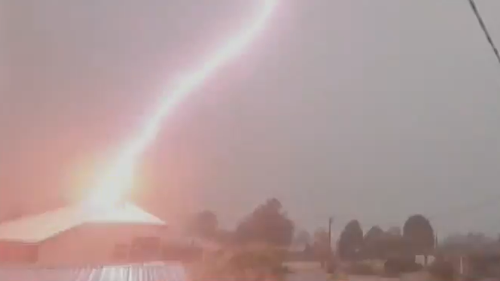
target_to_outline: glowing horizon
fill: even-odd
[[[99,182],[90,192],[84,203],[92,207],[102,207],[115,204],[119,201],[132,189],[135,169],[139,157],[156,138],[161,128],[162,123],[168,114],[173,108],[195,89],[201,85],[225,63],[242,53],[245,49],[263,29],[276,7],[278,0],[263,0],[263,5],[259,13],[249,26],[231,38],[195,69],[182,76],[181,80],[177,81],[176,88],[170,93],[162,95],[159,107],[151,116],[141,131],[128,142],[124,146],[117,158],[101,177]]]

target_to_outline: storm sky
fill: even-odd
[[[480,204],[500,196],[500,69],[467,1],[329,0],[282,0],[270,24],[243,56],[225,66],[197,92],[179,106],[164,125],[161,135],[145,156],[138,175],[140,184],[136,196],[157,213],[169,218],[198,209],[214,209],[224,225],[231,226],[268,197],[277,197],[298,225],[311,229],[326,223],[328,216],[334,215],[336,227],[340,228],[350,219],[357,218],[366,227],[376,224],[386,227],[402,224],[408,215],[419,212],[431,217],[436,230],[444,232],[478,230],[493,233],[500,231],[500,219],[495,204]],[[19,212],[33,212],[74,201],[89,182],[89,170],[138,130],[166,87],[183,72],[192,68],[250,20],[258,10],[259,1],[237,0],[89,0],[0,0],[0,217]],[[500,44],[500,1],[478,0],[477,4],[494,39]]]

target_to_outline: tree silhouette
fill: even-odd
[[[382,248],[383,244],[386,234],[379,226],[374,226],[365,234],[364,239],[363,248],[363,256],[366,258],[382,258],[384,254],[384,249]]]
[[[288,217],[286,213],[282,210],[282,206],[279,200],[272,198],[259,206],[247,217],[239,224],[236,230],[236,237],[239,242],[260,242],[278,246],[290,246],[293,238],[294,230],[294,224]]]
[[[345,260],[354,260],[358,258],[362,249],[363,243],[363,232],[361,228],[360,223],[356,220],[351,220],[345,227],[340,237],[338,244],[338,252],[340,257]]]
[[[403,229],[403,236],[409,245],[411,250],[413,254],[423,254],[427,261],[427,256],[434,248],[434,242],[435,242],[433,229],[428,219],[422,215],[418,214],[409,217],[405,223]]]
[[[378,226],[373,226],[373,227],[369,229],[369,231],[365,233],[364,240],[365,242],[368,241],[372,240],[375,241],[382,237],[385,234],[383,230]]]

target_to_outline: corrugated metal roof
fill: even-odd
[[[0,267],[0,280],[3,281],[186,281],[186,273],[183,266],[178,263],[153,263],[149,264],[142,264],[113,266],[91,267],[72,268],[68,267],[64,268],[46,268],[24,267]]]
[[[62,208],[52,211],[33,216],[18,219],[0,224],[0,240],[17,241],[29,243],[34,243],[39,242],[84,223],[129,223],[156,224],[161,225],[165,224],[162,220],[148,213],[136,206],[130,203],[124,203],[113,207],[92,211],[79,205]]]

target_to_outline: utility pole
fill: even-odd
[[[331,242],[332,238],[332,231],[333,217],[331,217],[329,218],[328,227],[328,238],[329,236],[328,245],[329,251],[331,254],[332,248]]]
[[[328,253],[326,256],[325,267],[327,270],[327,271],[331,269],[329,268],[332,261],[332,238],[332,231],[333,217],[329,217],[328,224]]]

